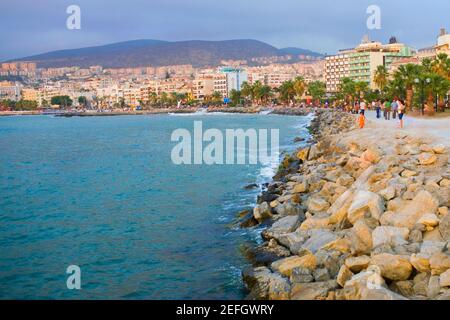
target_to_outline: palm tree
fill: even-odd
[[[241,99],[241,91],[235,90],[236,89],[232,89],[230,93],[230,97],[231,103],[234,107],[235,106],[239,104]]]
[[[345,77],[347,78],[343,78],[338,86],[339,95],[348,103],[353,104],[354,99],[356,91],[356,82],[350,78]]]
[[[243,82],[241,88],[241,96],[245,99],[249,99],[251,102],[252,103],[254,99],[254,97],[253,86],[251,85],[247,82]]]
[[[406,88],[406,109],[412,109],[412,102],[414,94],[414,87],[416,78],[421,74],[422,68],[420,65],[410,64],[401,65],[394,75],[394,79],[404,88]]]
[[[315,82],[311,82],[308,86],[308,91],[314,101],[320,100],[325,96],[326,92],[326,84],[320,81],[313,81]]]
[[[426,111],[428,115],[433,115],[435,111],[433,107],[434,105],[434,100],[436,96],[438,100],[436,108],[437,107],[442,110],[444,107],[444,99],[450,89],[450,80],[449,80],[441,75],[436,73],[432,73],[425,76],[430,80],[430,84],[427,89],[428,96],[427,103]]]
[[[450,59],[447,54],[443,53],[442,53],[437,56],[437,57],[431,64],[431,70],[440,76],[445,79],[450,80]],[[448,90],[446,93],[442,94],[439,95],[439,103],[438,101],[439,110],[443,111],[445,107],[444,101],[445,97],[448,93]]]
[[[387,68],[383,65],[379,65],[381,66],[378,66],[375,72],[374,78],[374,82],[380,90],[382,93],[386,87],[388,83],[388,79],[389,75]]]
[[[301,99],[307,88],[307,84],[303,77],[298,77],[294,79],[293,86],[296,96],[297,100],[301,100]]]
[[[281,101],[288,104],[291,103],[294,98],[296,93],[294,87],[294,82],[290,80],[289,80],[285,82],[278,88],[279,97]]]

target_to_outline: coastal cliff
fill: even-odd
[[[356,129],[356,117],[345,113],[330,111],[319,111],[311,124],[311,130],[315,143],[286,157],[273,181],[261,195],[251,217],[242,225],[251,226],[259,224],[265,225],[262,235],[264,243],[250,251],[254,266],[243,271],[243,279],[249,290],[249,299],[300,300],[355,300],[450,299],[450,216],[448,212],[450,200],[449,148],[426,136],[408,133],[400,129],[390,130],[370,126],[362,130]]]

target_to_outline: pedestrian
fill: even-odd
[[[380,119],[381,115],[381,102],[382,101],[378,100],[375,102],[375,106],[376,114],[377,119]]]
[[[397,101],[398,106],[397,111],[398,109],[399,126],[402,130],[403,128],[403,121],[405,110],[404,102],[400,100]]]
[[[391,103],[388,99],[385,103],[385,110],[384,112],[385,120],[390,120],[391,112]]]
[[[395,119],[396,119],[398,111],[398,104],[397,99],[394,99],[391,106],[392,110],[392,118]]]
[[[366,108],[367,106],[365,102],[366,101],[362,101],[359,106],[359,110],[362,115],[365,115]]]

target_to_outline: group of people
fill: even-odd
[[[398,117],[399,122],[398,127],[403,129],[403,121],[405,110],[405,105],[403,100],[397,99],[392,100],[394,101],[386,100],[377,100],[372,102],[369,108],[375,110],[377,119],[380,119],[382,114],[385,120],[390,120],[392,114],[392,119],[396,119]],[[360,102],[355,104],[355,109],[360,115],[359,120],[359,127],[364,129],[365,123],[365,113],[368,106],[364,100]]]

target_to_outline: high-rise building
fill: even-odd
[[[342,78],[347,77],[356,81],[360,81],[367,82],[371,89],[377,89],[374,79],[375,73],[378,67],[384,65],[388,69],[396,61],[406,58],[411,57],[415,54],[415,50],[401,43],[397,43],[395,38],[391,38],[390,44],[383,44],[380,42],[370,41],[366,37],[362,43],[353,49],[341,50],[338,55],[326,57],[326,69],[325,67],[326,76],[327,92],[334,93],[338,91]]]

